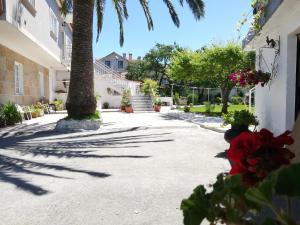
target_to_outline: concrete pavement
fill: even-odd
[[[169,118],[162,114],[152,113],[128,114],[114,113],[103,113],[104,127],[98,132],[89,132],[66,134],[57,133],[52,131],[56,121],[63,115],[51,115],[46,118],[47,122],[36,122],[29,126],[10,128],[0,132],[0,207],[1,225],[130,225],[182,225],[182,214],[179,208],[182,199],[189,196],[198,184],[208,184],[213,182],[217,174],[230,169],[227,160],[215,156],[228,147],[221,134],[200,128],[194,124]]]

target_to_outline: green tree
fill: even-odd
[[[129,62],[127,69],[126,79],[136,81],[140,81],[150,77],[150,75],[147,68],[148,68],[146,62],[142,60],[138,61]]]
[[[145,55],[144,60],[147,66],[146,68],[148,72],[152,79],[156,80],[159,82],[164,75],[167,75],[166,70],[168,66],[173,55],[177,52],[183,50],[177,44],[171,45],[167,45],[158,43]]]
[[[175,54],[168,69],[168,74],[176,80],[192,82],[197,82],[206,87],[219,87],[221,91],[221,95],[223,104],[222,109],[222,113],[227,113],[228,104],[230,92],[234,86],[228,76],[233,72],[248,69],[254,69],[255,63],[255,54],[252,52],[244,52],[240,45],[231,42],[226,45],[214,44],[206,47],[196,52],[190,52],[186,51]]]
[[[60,0],[62,6],[61,10],[64,15],[71,11],[73,12],[73,35],[72,56],[70,82],[69,92],[66,105],[69,117],[77,118],[95,113],[96,107],[96,99],[94,94],[93,53],[92,47],[93,37],[93,17],[94,7],[96,8],[97,20],[97,40],[102,29],[105,1],[106,0]],[[119,22],[120,44],[123,45],[124,41],[124,36],[123,21],[128,19],[127,2],[126,0],[112,0]],[[202,0],[185,0],[197,20],[204,16],[204,4]],[[141,6],[144,12],[147,22],[149,31],[153,29],[153,22],[150,12],[149,5],[147,0],[139,0]],[[171,16],[172,20],[177,27],[180,25],[180,21],[173,4],[171,0],[163,0],[163,2],[167,7]],[[178,0],[181,6],[183,6],[184,0]]]

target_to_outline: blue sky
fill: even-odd
[[[196,22],[186,3],[182,9],[178,4],[177,10],[181,21],[181,28],[176,28],[173,24],[166,8],[162,0],[150,0],[150,6],[154,23],[154,30],[149,32],[143,12],[137,0],[128,0],[129,19],[124,23],[125,37],[125,41],[122,48],[119,44],[119,32],[118,28],[117,17],[112,6],[111,1],[107,1],[105,10],[103,31],[100,36],[98,43],[94,42],[94,57],[99,57],[104,56],[113,51],[120,53],[133,53],[134,59],[138,56],[144,56],[147,51],[157,43],[171,44],[175,42],[180,45],[194,50],[213,42],[227,42],[225,41],[236,39],[238,35],[236,31],[237,23],[242,17],[242,14],[250,11],[251,0],[204,0],[206,5],[205,12],[205,18]],[[94,37],[96,37],[96,27],[94,24]],[[244,27],[242,33],[247,32],[247,27]]]

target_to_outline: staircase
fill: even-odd
[[[124,79],[126,78],[119,73],[108,67],[103,63],[100,61],[95,61],[94,64],[95,77],[101,77],[101,79],[104,79],[110,83],[112,88],[119,93],[122,94],[123,91],[129,89],[131,90],[131,95],[136,95],[139,90],[139,84],[140,83],[131,81]]]
[[[150,96],[140,95],[135,95],[133,96],[132,97],[132,106],[134,111],[137,112],[149,112],[154,111],[152,104],[152,100]]]

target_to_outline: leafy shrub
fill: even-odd
[[[215,97],[214,102],[216,103],[214,104],[220,105],[222,102],[222,98],[220,97]]]
[[[176,92],[174,96],[174,101],[176,105],[179,105],[180,103],[180,98],[179,93]]]
[[[242,183],[242,175],[227,176],[226,174],[219,174],[216,182],[211,186],[213,190],[208,190],[202,185],[195,188],[192,195],[188,199],[184,199],[181,204],[181,208],[184,216],[184,225],[200,225],[205,218],[211,224],[282,224],[287,225],[298,224],[293,217],[297,215],[296,211],[292,214],[291,202],[300,198],[300,184],[299,180],[300,172],[300,164],[291,164],[274,171],[266,178],[262,181],[251,187],[244,186]],[[262,217],[262,223],[258,223],[257,217]],[[273,213],[266,213],[268,209]]]
[[[6,125],[5,118],[5,117],[2,106],[0,108],[0,127],[4,127]]]
[[[104,102],[102,106],[104,110],[105,109],[108,109],[110,105],[109,104],[108,102]]]
[[[235,97],[231,97],[231,103],[235,105],[243,104],[243,98],[238,96],[233,96]]]
[[[258,122],[255,115],[247,110],[242,110],[240,111],[230,112],[226,114],[223,114],[224,125],[226,125],[230,124],[236,126],[246,126],[253,125],[257,126],[258,124]]]
[[[144,82],[141,87],[141,92],[145,94],[145,95],[149,95],[153,96],[157,95],[159,86],[157,81],[149,79],[145,79]]]
[[[62,100],[56,100],[51,103],[51,104],[55,105],[56,110],[58,111],[62,111],[64,108],[64,104]]]
[[[158,97],[157,96],[154,100],[154,105],[158,105],[161,106],[162,102],[160,98]]]
[[[122,94],[121,107],[128,107],[132,105],[131,103],[130,94],[130,90],[128,89],[129,90],[124,90]]]
[[[191,107],[189,106],[185,106],[184,109],[185,114],[186,113],[190,112]]]
[[[190,94],[187,96],[188,100],[188,104],[193,103],[193,104],[197,104],[198,102],[198,98],[199,100],[198,95],[194,94]]]
[[[3,120],[1,123],[3,123],[5,127],[5,125],[13,125],[17,123],[22,122],[22,117],[20,113],[18,111],[16,105],[11,102],[6,102],[2,107],[0,111],[2,112],[0,113]]]

